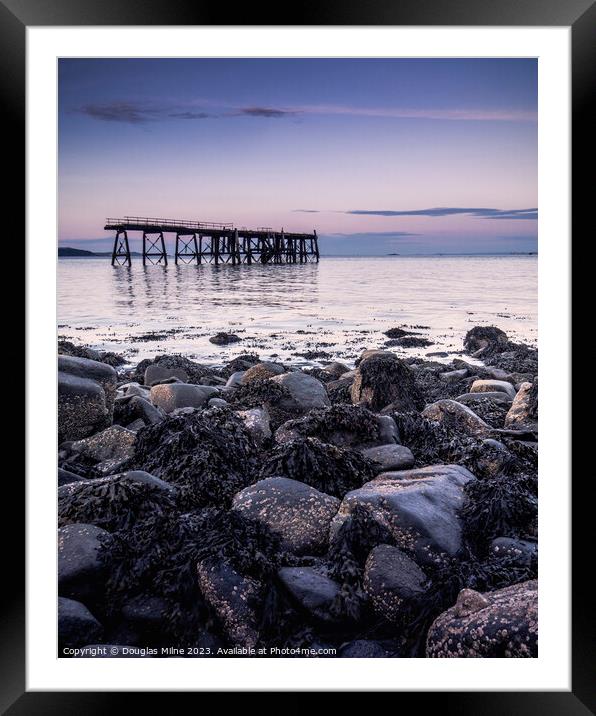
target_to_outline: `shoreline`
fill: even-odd
[[[90,651],[100,644],[138,650],[180,646],[186,656],[238,655],[305,654],[344,657],[536,656],[537,497],[537,349],[510,341],[499,328],[482,326],[462,336],[461,357],[410,357],[392,351],[420,336],[412,327],[395,327],[385,332],[385,346],[358,354],[353,367],[337,360],[332,352],[317,365],[301,366],[267,360],[248,351],[214,367],[168,352],[129,366],[117,354],[103,354],[63,343],[59,363],[59,632],[61,649]],[[212,338],[234,343],[227,332]],[[468,642],[480,628],[485,636]]]

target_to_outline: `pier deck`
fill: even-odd
[[[195,264],[209,263],[216,264],[277,264],[319,262],[318,236],[315,230],[310,234],[275,231],[271,227],[236,228],[230,223],[218,223],[159,218],[126,216],[122,218],[107,218],[104,230],[115,231],[112,259],[112,266],[131,265],[131,256],[128,238],[128,232],[142,232],[142,264],[158,264],[167,265],[168,260],[164,234],[175,234],[175,263]]]

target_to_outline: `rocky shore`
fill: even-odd
[[[120,356],[62,343],[59,347],[59,466],[58,470],[59,656],[223,657],[227,656],[400,657],[537,657],[537,535],[538,359],[536,349],[512,342],[496,327],[475,327],[464,336],[462,357],[447,364],[428,359],[399,357],[388,348],[364,351],[353,368],[339,362],[302,369],[244,354],[219,367],[200,364],[178,355],[160,355],[130,368]],[[389,339],[402,341],[405,332],[396,327]]]

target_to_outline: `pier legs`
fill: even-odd
[[[118,229],[116,234],[112,254],[111,265],[114,266],[126,265],[131,266],[131,257],[127,234],[126,230]]]
[[[200,264],[200,256],[196,233],[192,232],[188,233],[184,232],[177,232],[176,236],[175,253],[175,263],[178,264],[179,260],[183,263],[188,264],[194,261]]]
[[[151,264],[158,264],[162,263],[167,266],[167,255],[163,233],[162,231],[149,232],[144,230],[143,234],[142,255],[143,265],[146,265],[148,261]]]

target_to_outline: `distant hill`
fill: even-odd
[[[58,247],[58,256],[66,256],[70,257],[85,256],[95,256],[94,252],[86,250],[79,249],[68,247]]]

